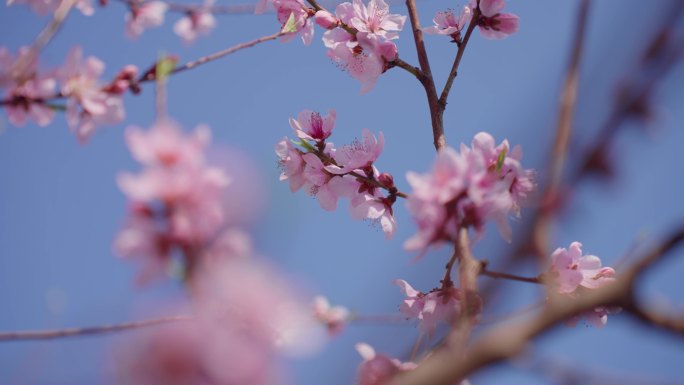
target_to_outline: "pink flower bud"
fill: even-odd
[[[321,27],[327,29],[334,29],[339,25],[339,21],[334,15],[327,11],[320,10],[315,13],[315,22]]]

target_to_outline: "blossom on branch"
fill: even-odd
[[[173,252],[181,252],[185,269],[192,270],[207,251],[211,250],[212,244],[220,240],[225,221],[222,195],[230,180],[222,169],[207,164],[204,152],[210,140],[209,128],[202,126],[198,127],[192,135],[184,134],[174,122],[164,120],[156,122],[148,132],[133,126],[126,131],[126,140],[133,157],[146,167],[139,174],[121,173],[117,179],[120,188],[131,201],[131,209],[127,223],[115,241],[115,249],[121,256],[142,258],[148,266],[142,276],[158,275],[168,266]]]
[[[436,329],[438,323],[450,324],[455,320],[461,311],[460,290],[450,285],[446,285],[440,288],[434,289],[427,293],[423,293],[414,289],[409,283],[403,280],[398,279],[393,282],[402,289],[401,290],[407,298],[402,303],[399,310],[409,318],[419,319],[419,330],[429,336],[433,335]]]
[[[305,110],[298,115],[298,119],[290,119],[290,124],[299,140],[296,146],[286,138],[277,143],[275,150],[279,158],[278,163],[282,170],[280,181],[289,180],[292,193],[304,187],[309,194],[317,198],[322,208],[328,211],[334,211],[340,198],[349,198],[351,203],[350,208],[352,217],[356,219],[367,219],[380,226],[387,238],[391,238],[396,228],[392,207],[398,194],[391,175],[385,173],[381,174],[373,165],[379,156],[384,146],[384,138],[381,132],[377,137],[364,128],[362,141],[357,140],[351,145],[338,148],[325,140],[331,135],[336,116],[334,109],[325,118],[316,112]],[[383,190],[388,191],[387,195],[383,194]]]
[[[340,4],[336,7],[335,13],[339,21],[348,27],[355,27],[357,31],[354,35],[341,27],[327,31],[323,37],[324,45],[329,49],[327,55],[354,78],[360,81],[362,85],[361,93],[371,91],[380,75],[386,70],[389,63],[397,58],[397,46],[391,41],[398,38],[398,33],[403,27],[406,17],[395,14],[389,14],[389,8],[384,1],[371,0],[367,7],[359,0],[355,0],[353,4],[348,2]]]
[[[423,29],[427,34],[447,35],[452,37],[452,41],[457,42],[461,42],[461,32],[467,23],[471,21],[472,15],[472,9],[465,5],[461,13],[457,18],[453,10],[449,10],[437,12],[433,20],[435,25]]]
[[[558,248],[551,254],[551,265],[549,271],[550,276],[554,277],[558,292],[562,294],[567,294],[575,292],[581,286],[590,289],[596,289],[606,284],[614,281],[615,271],[612,267],[602,267],[601,261],[599,257],[592,255],[582,255],[582,244],[579,242],[573,242],[568,249],[562,248]]]
[[[395,14],[390,14],[388,4],[383,0],[370,0],[367,6],[363,4],[362,0],[353,0],[352,6],[354,13],[350,20],[351,25],[360,32],[375,36],[387,40],[397,39],[399,36],[397,32],[402,30],[407,16]]]
[[[501,12],[505,6],[505,0],[479,0],[480,17],[477,21],[479,29],[484,37],[490,39],[500,39],[505,38],[518,31],[519,25],[519,17],[514,14]],[[474,9],[478,7],[478,0],[471,0],[471,7]]]
[[[336,116],[336,110],[330,110],[329,114],[324,117],[322,117],[320,113],[309,110],[303,110],[298,115],[297,119],[290,118],[290,125],[293,129],[297,137],[304,140],[309,140],[321,142],[328,138],[332,134],[332,130],[334,127]]]
[[[29,47],[20,48],[17,56],[12,55],[6,47],[0,47],[0,88],[7,88],[6,97],[10,102],[6,107],[8,118],[13,125],[24,126],[30,119],[40,126],[46,126],[53,120],[55,107],[49,105],[47,101],[55,96],[57,83],[53,73],[38,73],[38,53]]]
[[[459,152],[448,146],[440,150],[431,172],[426,174],[407,172],[407,179],[413,190],[407,202],[407,207],[418,227],[418,232],[405,242],[405,249],[423,252],[431,245],[456,241],[458,230],[462,227],[471,227],[481,232],[486,221],[492,220],[496,223],[503,238],[510,241],[511,237],[511,230],[508,224],[508,217],[512,214],[518,215],[520,206],[534,187],[531,170],[523,169],[520,162],[523,154],[518,146],[509,152],[510,147],[507,140],[496,145],[492,136],[487,133],[481,132],[474,137],[471,148],[462,144]]]
[[[130,3],[130,12],[126,14],[125,18],[127,35],[132,38],[137,38],[143,33],[145,29],[157,27],[161,26],[164,22],[165,13],[168,9],[168,5],[162,1],[152,1],[143,3],[133,2]]]
[[[94,133],[96,126],[107,124],[115,124],[124,120],[125,114],[121,92],[106,92],[99,83],[99,78],[102,74],[105,66],[102,61],[92,56],[82,59],[82,51],[80,47],[75,47],[70,50],[64,65],[58,72],[58,78],[61,84],[61,94],[69,99],[67,106],[67,121],[71,130],[75,132],[80,141],[84,142]]]
[[[344,327],[350,316],[349,310],[347,308],[340,306],[331,306],[327,299],[323,296],[317,296],[314,298],[313,309],[313,314],[315,319],[323,324],[327,328],[329,335],[336,335],[340,333]]]
[[[397,359],[388,356],[384,354],[377,354],[371,346],[365,343],[359,343],[355,345],[357,351],[364,360],[359,366],[358,371],[358,385],[381,385],[389,383],[394,376],[403,371],[407,371],[415,369],[417,365],[411,362],[402,362]]]
[[[216,27],[216,20],[212,13],[210,7],[212,2],[208,2],[203,6],[197,9],[189,10],[184,17],[178,20],[174,25],[173,29],[176,34],[181,37],[186,44],[191,44],[200,36],[207,36]]]

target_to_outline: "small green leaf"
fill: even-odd
[[[302,147],[311,152],[315,150],[313,146],[305,140],[304,139],[300,139],[298,142],[292,141],[293,144],[298,145]]]
[[[165,80],[171,73],[174,69],[177,62],[177,58],[170,56],[163,56],[157,63],[155,76],[156,74],[156,79],[161,80]]]
[[[293,33],[297,31],[296,25],[296,21],[295,17],[294,12],[291,12],[289,17],[288,18],[288,19],[281,30],[281,33]]]
[[[500,171],[503,165],[508,149],[509,148],[504,147],[504,148],[500,153],[497,160],[496,167],[496,171]]]

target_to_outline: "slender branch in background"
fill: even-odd
[[[38,340],[46,340],[59,338],[87,336],[107,334],[127,330],[136,329],[165,324],[191,320],[191,316],[172,316],[154,319],[117,324],[106,325],[91,327],[62,329],[56,330],[34,331],[0,332],[0,341],[15,341]]]
[[[539,284],[543,284],[542,276],[532,277],[525,277],[512,274],[487,270],[487,263],[484,261],[480,261],[481,266],[480,275],[489,277],[497,279],[504,279],[522,282],[525,282]]]
[[[53,18],[51,21],[39,34],[32,45],[32,49],[35,55],[36,55],[52,40],[63,24],[67,17],[75,2],[75,0],[66,0],[61,3],[54,12]]]
[[[442,110],[446,108],[449,92],[458,73],[458,69],[462,58],[473,31],[477,25],[480,14],[479,8],[476,7],[473,11],[472,17],[461,44],[460,44],[450,72],[439,99],[439,104]]]
[[[175,67],[169,74],[175,74],[189,70],[231,54],[244,49],[252,47],[258,44],[276,39],[284,34],[281,30],[274,34],[262,37],[246,42],[238,44],[234,46],[186,63],[180,66]],[[154,73],[149,74],[140,80],[140,82],[154,80]]]
[[[590,0],[582,0],[579,7],[569,61],[563,87],[561,92],[556,135],[550,156],[550,165],[544,191],[542,195],[542,206],[534,224],[533,236],[535,248],[544,256],[549,253],[549,240],[552,216],[558,200],[573,122],[573,117],[577,100],[580,66],[585,41],[590,4]]]
[[[628,119],[648,98],[655,88],[661,84],[669,73],[684,59],[684,41],[676,40],[672,33],[684,15],[684,1],[677,0],[671,8],[663,11],[659,27],[647,44],[642,56],[642,60],[636,68],[624,77],[635,84],[625,96],[615,99],[615,103],[607,120],[600,130],[597,138],[591,140],[591,145],[584,155],[575,157],[572,165],[573,171],[564,184],[576,188],[592,171],[596,171],[603,165],[602,161],[610,144],[614,141],[619,130]],[[535,207],[531,211],[525,224],[520,228],[521,233],[512,249],[516,250],[509,256],[503,256],[498,260],[505,261],[499,270],[508,271],[529,256],[544,258],[548,257],[548,252],[537,248],[534,236],[535,225],[541,213],[541,207]],[[490,293],[496,286],[492,283],[480,289],[483,295]],[[567,204],[569,200],[560,200],[554,209],[559,210]]]
[[[423,34],[416,5],[415,0],[406,0],[406,4],[412,29],[421,72],[422,76],[418,78],[425,89],[429,107],[433,134],[433,142],[436,150],[440,149],[446,145],[446,139],[444,134],[442,112],[440,107],[436,89],[429,62],[423,39]]]
[[[591,144],[580,161],[570,183],[574,184],[594,172],[610,173],[610,167],[606,162],[605,155],[615,136],[626,121],[632,117],[645,117],[649,111],[649,100],[654,91],[684,57],[684,40],[674,32],[684,13],[684,1],[676,1],[671,9],[664,13],[662,18],[661,27],[647,46],[640,63],[634,74],[625,77],[625,81],[619,90],[613,109],[596,138],[592,139]]]
[[[169,75],[171,75],[190,70],[199,66],[221,58],[241,50],[252,47],[258,44],[276,39],[282,35],[282,31],[274,34],[258,38],[247,42],[241,43],[221,51],[197,59],[176,67],[170,71]],[[136,83],[143,83],[156,80],[155,74],[158,63],[155,63],[149,70],[142,74]],[[0,100],[0,106],[11,105],[21,101],[14,98],[9,98]],[[64,97],[61,93],[57,93],[53,97],[42,99],[36,102],[44,103],[53,100],[60,99]]]
[[[488,365],[513,357],[519,353],[536,337],[551,330],[555,326],[573,316],[600,306],[620,306],[628,313],[644,321],[644,317],[634,308],[640,309],[634,298],[634,288],[639,279],[650,267],[669,253],[684,240],[684,225],[662,243],[654,247],[629,269],[618,276],[615,282],[592,291],[584,292],[580,298],[569,298],[556,294],[551,294],[546,306],[532,318],[513,324],[507,324],[492,329],[484,334],[464,352],[450,344],[446,344],[421,363],[415,370],[401,373],[389,385],[416,385],[420,384],[441,385],[449,385]],[[658,323],[645,321],[650,326],[667,330],[682,335],[681,329],[671,327],[682,322]],[[458,330],[452,330],[453,335]]]

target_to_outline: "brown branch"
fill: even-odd
[[[171,75],[193,69],[199,66],[221,58],[241,50],[252,47],[258,44],[276,39],[284,33],[281,31],[274,34],[258,38],[247,42],[241,43],[231,47],[197,59],[176,67],[168,74]],[[156,80],[156,72],[157,62],[147,71],[141,75],[136,84],[148,82]],[[12,105],[26,101],[22,98],[14,97],[0,100],[0,106]],[[63,98],[65,96],[57,92],[54,96],[35,100],[30,100],[29,102],[39,103],[43,104],[49,101]]]
[[[456,348],[452,345],[446,344],[421,363],[415,370],[405,372],[393,379],[390,385],[416,385],[420,384],[441,385],[448,385],[466,377],[483,367],[512,357],[520,353],[532,339],[551,330],[554,326],[573,316],[600,306],[621,306],[631,314],[635,314],[633,308],[635,306],[633,293],[635,284],[646,270],[684,240],[684,227],[682,227],[664,242],[654,248],[629,269],[617,277],[616,281],[599,289],[584,292],[580,298],[570,298],[552,293],[545,307],[533,318],[512,325],[508,324],[497,327],[482,335],[470,348],[465,351]],[[648,323],[653,326],[663,327],[663,323]],[[453,329],[451,335],[457,334],[459,330]]]
[[[487,270],[485,266],[483,266],[480,275],[489,277],[497,279],[504,279],[516,281],[532,283],[539,284],[543,284],[541,277],[525,277],[502,272],[498,272]]]
[[[571,49],[568,66],[563,87],[561,93],[555,140],[550,155],[550,164],[545,189],[542,198],[542,208],[534,223],[533,236],[535,248],[545,255],[549,252],[549,238],[553,213],[557,201],[562,179],[573,122],[573,116],[577,100],[580,66],[587,27],[587,23],[590,5],[590,0],[582,0],[579,7],[576,22],[575,32]]]
[[[417,53],[422,76],[419,79],[425,90],[428,101],[432,126],[434,147],[437,151],[446,145],[446,139],[444,134],[442,110],[440,107],[436,89],[429,62],[423,39],[423,34],[420,23],[415,0],[406,0],[406,4],[413,33]]]
[[[480,15],[479,8],[474,8],[471,20],[464,36],[463,40],[460,44],[450,72],[439,99],[439,104],[442,110],[446,108],[448,96],[454,81],[457,76],[460,63],[472,33],[474,29],[477,25],[477,21]]]
[[[117,324],[78,328],[73,328],[53,330],[32,331],[0,332],[0,341],[16,341],[39,340],[46,340],[60,338],[99,335],[142,328],[181,321],[192,320],[191,316],[171,316],[154,319]]]

